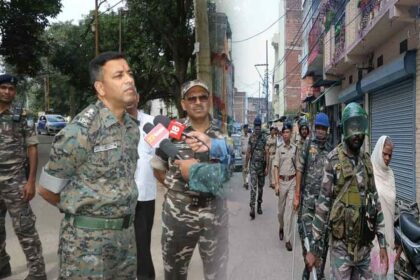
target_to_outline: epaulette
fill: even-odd
[[[99,113],[99,109],[94,105],[93,105],[88,106],[88,107],[75,117],[75,123],[79,124],[85,127],[89,127],[89,126],[95,118],[95,116]]]

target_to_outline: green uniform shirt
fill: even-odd
[[[140,136],[137,122],[124,112],[123,120],[124,124],[120,124],[114,114],[99,100],[97,103],[88,107],[75,117],[73,121],[57,134],[52,145],[49,161],[46,165],[39,183],[47,189],[61,184],[65,187],[61,190],[59,208],[66,213],[81,215],[114,218],[120,217],[134,213],[138,194],[134,176],[138,157],[137,148]]]

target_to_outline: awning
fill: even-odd
[[[332,106],[340,103],[339,98],[339,94],[341,90],[341,86],[337,86],[329,88],[325,95],[325,104],[328,108],[328,106]]]
[[[343,90],[339,95],[339,101],[343,103],[348,103],[354,101],[363,97],[364,93],[368,93],[374,91],[405,79],[414,76],[416,72],[416,51],[413,50],[401,55],[389,63],[380,67],[369,73],[361,80]]]
[[[409,51],[400,56],[389,63],[380,67],[373,71],[367,74],[361,81],[361,90],[364,92],[369,92],[380,89],[381,87],[385,87],[390,84],[395,83],[402,80],[415,75],[416,71],[416,51]]]
[[[319,96],[313,101],[312,100],[312,104],[313,104],[317,102],[324,96],[326,97],[326,100],[327,102],[327,95],[331,95],[330,92],[334,91],[337,99],[337,103],[332,104],[328,105],[326,101],[326,107],[327,106],[329,106],[340,103],[338,101],[338,95],[337,90],[341,89],[338,87],[337,86],[341,84],[341,81],[333,81],[335,82]],[[330,96],[330,100],[332,97],[333,96]],[[331,103],[331,101],[329,102]]]
[[[329,87],[333,85],[338,82],[339,83],[342,81],[332,80],[325,80],[321,78],[322,79],[317,80],[312,86],[313,88],[317,87],[321,87],[321,86],[325,87]]]

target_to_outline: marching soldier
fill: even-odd
[[[257,203],[257,213],[262,215],[262,204],[263,188],[265,181],[265,176],[267,176],[268,168],[266,164],[268,161],[268,154],[266,146],[267,139],[261,128],[262,123],[260,118],[258,116],[254,121],[254,131],[249,139],[248,148],[246,159],[245,166],[249,165],[251,182],[250,201],[250,215],[251,219],[255,219],[255,204],[256,194],[258,190]]]
[[[324,162],[331,148],[327,141],[327,136],[329,125],[329,121],[328,116],[324,113],[318,113],[315,118],[315,131],[314,136],[306,141],[298,155],[297,159],[296,186],[293,206],[296,211],[299,207],[298,216],[299,233],[301,238],[304,259],[306,254],[304,242],[306,237],[310,243],[312,240],[312,224],[315,211],[315,203],[318,198],[322,181],[323,169]],[[323,273],[327,251],[325,249],[321,255],[321,263],[317,271],[318,279],[324,279],[324,273]],[[302,279],[309,279],[309,272],[305,267]]]
[[[365,136],[368,132],[368,116],[362,107],[356,103],[350,103],[344,109],[342,115],[344,142],[336,147],[333,151],[329,153],[325,162],[321,190],[316,206],[316,210],[312,228],[313,240],[310,250],[306,256],[307,265],[310,270],[322,255],[324,234],[328,234],[327,228],[330,223],[332,236],[331,245],[331,264],[332,278],[345,280],[356,279],[372,279],[372,273],[370,267],[370,253],[375,234],[379,241],[381,263],[387,268],[388,262],[384,232],[384,218],[375,184],[372,165],[369,155],[361,151]]]

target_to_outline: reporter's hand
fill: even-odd
[[[190,146],[191,149],[195,152],[207,152],[211,146],[211,138],[207,135],[204,133],[196,131],[193,131],[186,134],[191,137],[186,137],[185,140],[186,144]]]

